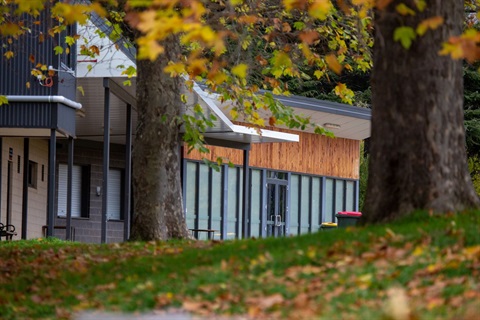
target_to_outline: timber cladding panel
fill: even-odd
[[[250,166],[277,170],[343,178],[355,179],[359,179],[360,141],[341,138],[330,138],[312,133],[275,129],[279,131],[298,134],[300,141],[297,143],[293,142],[281,143],[270,143],[252,144],[250,155]],[[222,157],[237,165],[243,165],[243,151],[239,150],[219,147],[210,146],[211,153],[201,155],[198,151],[193,151],[188,155],[185,147],[185,158],[196,160],[200,160],[204,157],[215,162],[218,157]]]

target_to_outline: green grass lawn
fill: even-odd
[[[83,310],[143,311],[173,307],[179,307],[194,313],[207,316],[214,314],[237,314],[254,318],[323,319],[476,319],[480,316],[480,212],[469,212],[456,215],[430,216],[426,213],[418,213],[394,224],[358,228],[330,230],[304,236],[274,239],[255,239],[222,242],[182,241],[91,245],[67,242],[51,239],[5,242],[0,242],[0,319],[42,318],[70,318],[73,313]]]

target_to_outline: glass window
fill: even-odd
[[[38,165],[36,162],[30,161],[29,160],[28,169],[28,187],[35,188],[36,190],[37,186],[37,175]]]
[[[250,237],[259,237],[261,234],[260,230],[261,226],[262,203],[261,202],[262,183],[261,182],[261,170],[257,170],[253,169],[251,176],[251,204],[250,202],[251,209],[250,232]]]
[[[310,200],[311,200],[310,193],[310,177],[306,176],[302,176],[301,179],[301,215],[301,228],[300,232],[303,234],[309,232],[310,220],[309,222]]]
[[[214,239],[220,239],[221,235],[222,205],[222,171],[217,171],[212,169],[212,206],[211,229],[217,230],[214,235]]]
[[[355,207],[354,202],[355,198],[354,191],[355,190],[354,185],[354,181],[346,181],[346,206],[345,210],[348,211],[355,211]]]
[[[109,169],[108,181],[107,210],[107,219],[112,220],[121,220],[121,215],[122,183],[122,169]]]
[[[346,181],[342,180],[336,180],[335,185],[335,210],[334,212],[335,214],[339,212],[340,211],[344,211],[344,182]]]
[[[290,220],[289,233],[294,235],[298,235],[299,205],[299,186],[300,176],[291,174],[290,195]]]
[[[198,186],[199,188],[198,193],[199,197],[198,208],[198,212],[197,216],[199,220],[198,221],[198,228],[203,229],[208,229],[209,202],[209,165],[201,163],[199,165],[199,179]],[[199,235],[199,239],[207,239],[207,233],[201,232]]]
[[[187,228],[195,228],[195,224],[194,224],[196,216],[196,185],[197,183],[196,178],[197,164],[194,162],[186,162],[186,195],[185,193],[186,200],[186,209],[185,207],[186,215]]]
[[[78,165],[74,165],[72,168],[72,210],[71,217],[82,217],[82,167]],[[65,217],[67,214],[67,198],[68,176],[68,166],[65,164],[59,164],[58,173],[58,198],[57,215]]]
[[[271,171],[267,171],[267,178],[272,179],[287,180],[288,178],[288,177],[287,173],[283,172]]]
[[[237,211],[239,206],[238,199],[239,191],[237,186],[238,180],[237,168],[233,168],[229,167],[228,170],[228,197],[227,202],[228,200],[227,209],[227,230],[226,239],[234,239],[236,236]]]
[[[318,231],[321,222],[320,211],[320,178],[318,177],[312,177],[312,192],[311,196],[312,208],[312,227],[311,225],[312,232],[314,232]]]
[[[329,178],[326,178],[325,189],[326,187],[325,194],[325,212],[322,218],[323,223],[324,222],[332,222],[334,221],[334,217],[333,212],[334,212],[333,203],[333,195],[334,197],[333,188],[333,179]]]

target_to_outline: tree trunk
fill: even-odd
[[[133,152],[133,176],[134,212],[131,235],[131,240],[153,240],[175,238],[188,238],[188,233],[182,207],[182,192],[180,178],[180,141],[178,120],[182,103],[180,97],[181,79],[171,77],[163,71],[168,62],[176,58],[181,53],[178,38],[172,37],[163,43],[166,53],[153,62],[148,60],[137,60],[137,103],[138,123]]]
[[[396,12],[395,7],[401,2],[414,9],[414,1],[403,1],[394,1],[384,10],[375,13],[375,37],[372,92],[372,131],[369,176],[364,212],[364,220],[368,222],[378,222],[390,220],[409,213],[416,209],[431,210],[435,212],[451,212],[479,206],[479,199],[473,188],[467,167],[463,118],[463,93],[462,62],[438,55],[442,44],[451,36],[460,35],[464,18],[463,1],[440,0],[428,2],[426,10],[413,16],[402,16]],[[404,49],[399,42],[394,41],[394,30],[401,26],[410,26],[414,29],[422,20],[439,15],[445,19],[443,25],[434,31],[430,30],[423,36],[417,38],[409,49]]]

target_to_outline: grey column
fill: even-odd
[[[103,153],[103,172],[102,203],[101,226],[101,243],[106,243],[107,235],[107,214],[108,192],[108,183],[110,148],[110,104],[109,106],[110,98],[109,79],[105,77],[103,82],[104,88],[104,130]]]
[[[28,196],[29,166],[29,138],[24,138],[24,154],[23,159],[24,157],[23,170],[23,181],[22,204],[22,226],[21,239],[27,239],[27,229],[28,207]]]
[[[68,137],[68,163],[67,182],[68,180],[67,187],[67,204],[66,227],[66,240],[72,240],[71,228],[72,208],[72,195],[73,173],[73,169],[74,147],[74,142],[73,137]]]
[[[242,197],[243,195],[242,203],[243,201],[242,210],[242,238],[244,239],[249,236],[249,225],[250,223],[248,218],[249,200],[249,192],[250,188],[249,179],[249,148],[243,150],[243,192]]]
[[[4,138],[0,137],[0,202],[1,204],[2,186],[2,182],[3,170],[2,171],[3,165],[3,139]],[[1,213],[2,213],[0,209],[0,222],[1,220]]]
[[[132,166],[131,162],[132,158],[132,106],[129,104],[127,104],[126,125],[126,131],[125,154],[125,185],[124,194],[125,196],[123,206],[124,204],[124,241],[128,240],[130,235],[131,203],[131,174]]]
[[[47,236],[49,237],[53,236],[54,219],[55,219],[54,209],[56,190],[56,137],[56,133],[55,129],[51,129],[49,144],[49,152],[48,179],[47,202]]]

